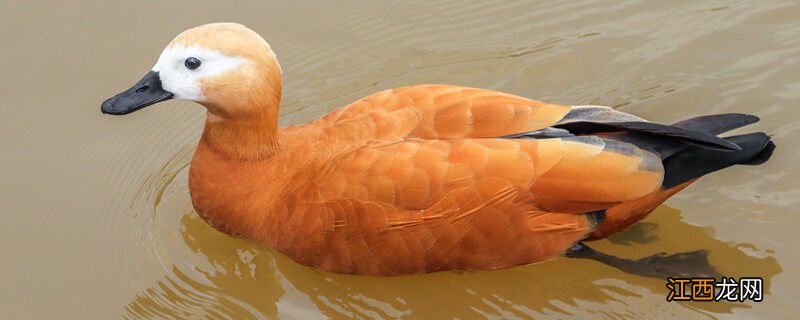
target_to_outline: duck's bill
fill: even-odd
[[[151,71],[132,87],[124,92],[118,94],[102,103],[101,107],[101,111],[106,114],[118,115],[122,115],[130,113],[159,102],[171,99],[173,94],[163,89],[161,81],[158,72]]]

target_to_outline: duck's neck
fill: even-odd
[[[219,119],[213,115],[208,115],[202,137],[202,143],[206,144],[213,150],[223,155],[227,158],[235,160],[257,161],[262,160],[271,156],[278,152],[280,146],[277,137],[277,121],[261,120],[239,120]]]
[[[281,92],[280,83],[273,86],[265,86],[256,92],[248,92],[251,97],[233,96],[223,97],[221,104],[211,103],[206,104],[208,112],[201,142],[206,144],[213,150],[232,160],[259,161],[270,157],[277,153],[280,148],[278,137],[278,116]]]

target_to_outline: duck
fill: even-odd
[[[558,256],[593,259],[630,273],[646,276],[678,276],[693,268],[713,275],[704,250],[669,255],[662,253],[638,259],[622,259],[595,250],[586,243],[614,235],[643,219],[660,204],[704,175],[736,165],[758,165],[768,160],[776,146],[763,131],[719,138],[722,133],[759,121],[754,115],[730,113],[695,117],[672,124],[660,124],[605,106],[576,106],[548,103],[492,90],[451,85],[423,84],[378,91],[306,124],[278,127],[283,71],[270,45],[257,32],[237,23],[212,23],[185,30],[167,45],[150,71],[136,84],[102,103],[101,112],[121,116],[169,99],[191,100],[207,108],[205,124],[189,168],[189,193],[196,213],[210,226],[229,235],[265,244],[300,264],[336,273],[385,276],[464,270],[496,270],[542,262]]]

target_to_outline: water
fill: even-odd
[[[800,143],[797,103],[800,96],[800,7],[795,1],[694,1],[678,2],[584,1],[580,3],[513,1],[498,3],[452,1],[340,2],[312,1],[222,4],[209,1],[110,3],[48,3],[32,1],[0,1],[0,78],[0,215],[0,272],[0,319],[225,318],[485,318],[798,318],[799,258],[793,243],[800,222],[794,209],[800,198],[796,160]],[[762,303],[666,303],[665,281],[628,275],[598,263],[563,258],[497,272],[454,272],[387,278],[336,275],[303,267],[261,245],[219,234],[204,224],[191,209],[186,182],[187,167],[202,126],[203,108],[186,102],[170,101],[124,117],[102,116],[98,106],[104,99],[128,87],[148,71],[165,44],[184,29],[212,21],[240,21],[265,36],[277,53],[285,74],[281,124],[308,122],[371,92],[414,83],[444,83],[491,88],[546,101],[568,104],[602,104],[664,123],[696,115],[725,112],[745,112],[761,116],[762,122],[747,129],[770,133],[780,148],[769,163],[756,167],[739,167],[708,176],[659,207],[647,220],[595,247],[625,257],[641,257],[661,251],[676,252],[708,248],[711,262],[725,275],[764,277],[767,293]]]

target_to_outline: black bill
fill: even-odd
[[[102,103],[101,107],[101,111],[106,114],[119,115],[127,114],[159,102],[171,99],[173,94],[164,90],[159,76],[158,72],[151,71],[132,87],[124,92],[118,94]]]

